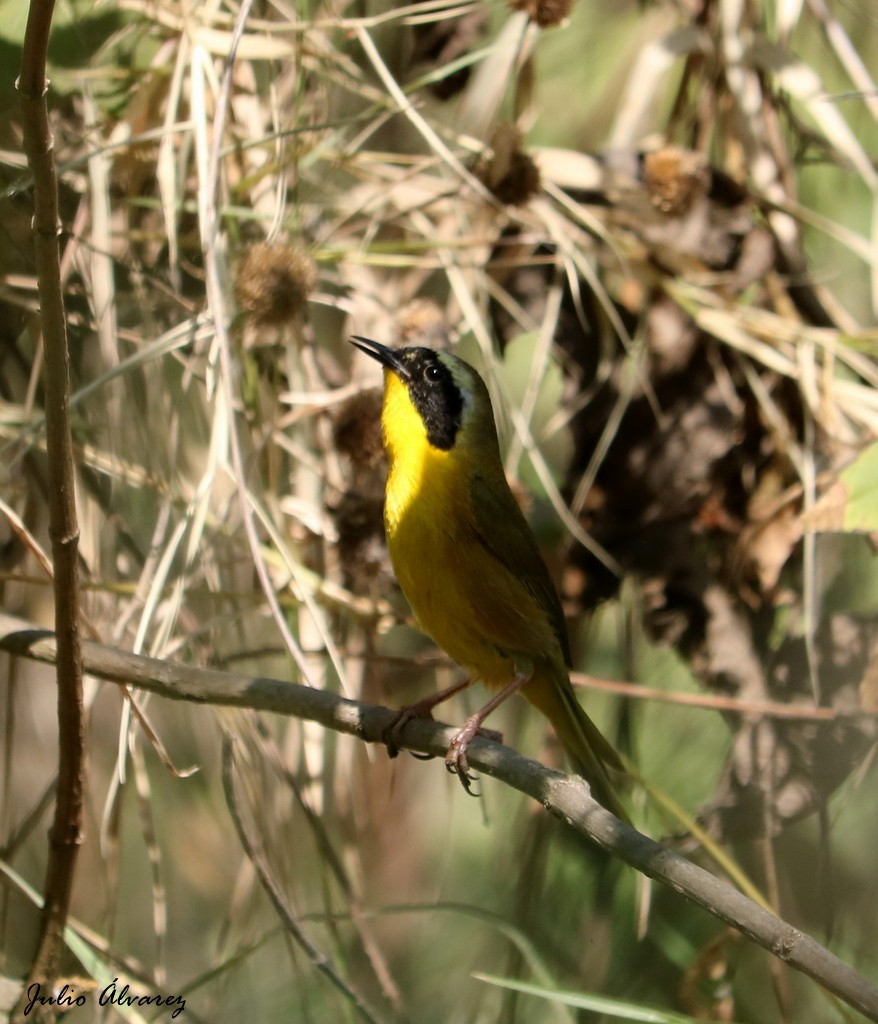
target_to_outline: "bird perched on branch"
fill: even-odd
[[[358,336],[351,343],[380,363],[384,369],[383,436],[389,462],[384,514],[388,546],[396,576],[422,628],[471,676],[467,680],[403,710],[388,740],[388,749],[395,754],[394,735],[409,718],[430,715],[432,708],[477,679],[497,693],[459,729],[446,755],[446,765],[470,789],[466,749],[488,715],[512,694],[520,692],[550,720],[575,770],[589,782],[596,798],[619,817],[627,818],[610,778],[625,773],[620,757],[580,707],[569,678],[570,653],[561,604],[532,534],[505,478],[490,398],[486,386],[473,367],[453,355],[415,346],[395,350]]]

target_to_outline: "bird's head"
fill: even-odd
[[[485,443],[497,445],[496,432],[490,398],[485,384],[474,368],[456,356],[424,347],[414,346],[394,350],[366,338],[354,337],[351,343],[383,365],[385,382],[384,412],[382,418],[386,442],[392,456],[403,444],[413,444],[419,437],[434,450],[448,452]]]

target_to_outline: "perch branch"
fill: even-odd
[[[727,883],[624,824],[592,799],[586,782],[549,769],[501,745],[478,737],[467,751],[471,766],[530,796],[567,825],[635,869],[686,896],[794,968],[807,975],[874,1022],[878,1022],[878,987],[807,935],[762,908]],[[172,662],[139,656],[88,641],[83,646],[86,671],[99,678],[148,690],[174,700],[261,710],[313,721],[336,731],[352,734],[366,742],[381,743],[383,734],[394,719],[394,712],[286,681],[191,667]],[[0,613],[0,649],[52,665],[57,651],[54,635],[23,621]],[[454,730],[433,721],[415,720],[404,726],[400,745],[410,750],[444,757]]]

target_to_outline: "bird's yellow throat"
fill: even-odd
[[[436,448],[430,444],[422,417],[414,405],[405,385],[392,370],[384,369],[385,395],[382,417],[382,426],[389,462],[389,480],[386,493],[385,518],[388,532],[392,535],[402,518],[423,495],[424,481],[429,478],[431,490],[439,489],[450,468],[450,453]]]

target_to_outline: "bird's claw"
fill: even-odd
[[[467,721],[464,725],[453,737],[445,758],[446,769],[452,774],[456,775],[467,794],[476,797],[481,795],[473,787],[479,776],[470,771],[466,755],[466,751],[472,739],[477,735],[496,742],[502,742],[502,733],[495,730],[489,730],[480,728],[477,717]]]
[[[480,796],[479,792],[474,789],[474,784],[478,781],[479,776],[470,772],[464,751],[453,742],[445,758],[445,766],[449,773],[456,775],[467,794],[474,797]]]
[[[422,704],[414,704],[403,707],[397,713],[382,735],[382,739],[387,750],[388,756],[392,759],[397,757],[400,751],[401,733],[408,722],[417,719],[427,719],[432,720],[432,713],[429,707],[425,706],[426,702]],[[411,750],[412,756],[422,760],[431,760],[435,755],[417,753]]]

